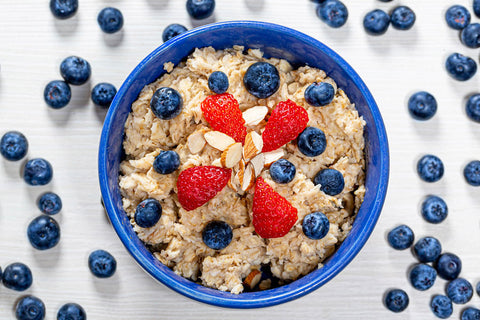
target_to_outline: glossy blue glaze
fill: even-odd
[[[105,119],[99,150],[99,177],[102,195],[111,222],[122,242],[138,263],[153,277],[174,290],[190,298],[213,305],[235,308],[254,308],[270,306],[286,302],[300,297],[320,287],[340,272],[356,255],[364,245],[372,231],[380,214],[386,193],[389,171],[389,157],[387,137],[381,115],[373,98],[366,86],[354,70],[337,54],[320,42],[306,35],[291,29],[270,23],[247,21],[236,21],[212,24],[193,29],[166,42],[151,53],[133,70],[117,93]],[[325,70],[349,96],[366,122],[365,132],[367,163],[366,185],[367,193],[349,235],[334,255],[326,261],[323,268],[317,270],[290,284],[277,288],[260,292],[250,292],[237,295],[201,286],[177,275],[157,260],[147,249],[135,234],[123,209],[118,183],[119,164],[123,155],[122,144],[124,124],[134,102],[145,85],[152,82],[164,73],[163,64],[168,61],[177,64],[196,48],[212,45],[217,50],[239,45],[261,49],[267,57],[285,58],[295,66],[307,64]]]

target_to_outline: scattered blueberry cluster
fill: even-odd
[[[367,13],[364,18],[363,23],[364,28],[367,33],[371,35],[380,35],[384,34],[387,30],[390,24],[396,29],[401,30],[408,30],[412,28],[415,22],[416,18],[414,11],[410,8],[406,6],[397,6],[391,10],[390,14],[380,9],[375,9]]]

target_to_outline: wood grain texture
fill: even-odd
[[[54,167],[54,181],[46,187],[28,187],[19,176],[20,164],[0,161],[0,264],[3,268],[13,261],[23,261],[31,267],[35,283],[26,293],[38,295],[47,305],[47,319],[56,319],[56,312],[63,303],[74,301],[85,307],[89,319],[345,319],[435,319],[428,307],[432,294],[443,293],[445,282],[440,280],[427,292],[416,292],[407,282],[406,271],[415,261],[410,252],[397,252],[388,247],[385,240],[386,232],[399,223],[406,223],[413,228],[418,238],[427,235],[438,237],[445,251],[457,253],[465,264],[461,275],[476,284],[480,279],[480,235],[479,231],[480,189],[468,186],[461,175],[467,161],[480,158],[480,124],[469,121],[464,112],[465,97],[479,90],[480,74],[463,84],[450,79],[444,70],[444,60],[452,51],[467,54],[478,62],[478,51],[461,46],[457,31],[449,29],[444,21],[444,13],[450,5],[458,3],[471,8],[471,0],[414,1],[405,0],[386,3],[375,0],[344,0],[350,12],[348,23],[340,29],[330,29],[316,17],[314,3],[307,0],[218,0],[214,18],[207,22],[246,19],[268,21],[289,26],[319,39],[343,56],[363,78],[372,92],[382,112],[388,133],[391,153],[391,174],[388,194],[382,215],[369,241],[354,261],[332,281],[309,295],[289,303],[261,310],[226,310],[194,302],[155,282],[131,258],[108,223],[102,211],[97,175],[97,149],[104,113],[89,101],[89,88],[101,81],[111,82],[118,87],[138,62],[162,42],[161,35],[165,25],[176,22],[192,28],[199,23],[189,19],[182,0],[120,0],[116,1],[80,0],[79,11],[74,18],[63,21],[55,20],[49,11],[47,0],[2,0],[0,4],[0,127],[2,132],[13,129],[22,131],[30,141],[29,157],[46,157]],[[35,201],[38,195],[47,190],[55,191],[63,198],[64,208],[56,217],[62,227],[62,239],[56,248],[42,253],[29,246],[26,231],[29,221],[39,214]],[[44,86],[51,80],[60,78],[58,65],[67,55],[77,55],[85,58],[92,64],[93,74],[89,84],[73,88],[73,101],[63,110],[51,110],[45,105],[42,95]],[[381,37],[368,36],[363,30],[362,19],[366,12],[375,8],[389,10],[400,3],[412,7],[418,16],[414,29],[404,32],[391,29]],[[418,90],[427,90],[436,96],[439,106],[437,115],[427,123],[416,122],[409,117],[406,106],[409,95]],[[118,261],[118,271],[112,279],[96,279],[88,272],[87,259],[89,252],[99,247],[110,251]],[[419,181],[414,169],[416,160],[425,153],[437,154],[444,162],[446,169],[444,178],[439,183],[429,184]],[[450,211],[448,219],[440,225],[426,224],[419,212],[420,201],[428,194],[438,194],[447,201]],[[118,7],[124,13],[125,23],[122,33],[113,35],[103,35],[96,22],[96,14],[107,5]],[[382,295],[390,287],[404,288],[410,296],[410,307],[401,314],[392,314],[382,306]],[[0,319],[13,319],[13,303],[21,294],[2,287],[0,291]],[[480,307],[480,298],[476,294],[469,305]],[[454,318],[458,319],[461,306],[454,306]],[[472,20],[479,21],[472,13]]]

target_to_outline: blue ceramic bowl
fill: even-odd
[[[351,261],[364,245],[372,231],[380,214],[386,194],[389,170],[389,156],[387,138],[382,118],[373,97],[360,77],[340,56],[320,42],[304,34],[282,26],[268,23],[248,21],[235,21],[218,23],[196,28],[164,43],[143,60],[132,72],[121,87],[112,103],[105,120],[99,148],[99,177],[102,195],[107,213],[116,232],[127,249],[144,270],[160,282],[183,295],[202,302],[223,307],[240,308],[254,308],[270,306],[286,302],[300,297],[318,288],[334,277]],[[365,135],[367,164],[366,171],[366,195],[349,235],[334,254],[325,262],[323,267],[287,285],[269,290],[236,295],[202,286],[177,275],[153,256],[135,234],[123,209],[118,183],[119,165],[123,154],[122,147],[124,124],[134,102],[144,86],[154,81],[164,73],[163,64],[168,61],[177,64],[198,47],[212,46],[216,49],[224,49],[234,45],[242,45],[248,48],[257,48],[262,50],[266,56],[286,59],[295,66],[308,65],[322,69],[337,82],[338,86],[344,90],[366,121]]]

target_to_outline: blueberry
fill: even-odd
[[[60,228],[56,220],[49,216],[45,215],[41,215],[30,222],[27,229],[27,235],[30,242],[33,247],[39,250],[46,250],[52,248],[57,245],[60,239]]]
[[[433,95],[429,93],[424,91],[414,93],[409,99],[408,102],[408,109],[410,114],[414,119],[419,120],[427,120],[433,117],[437,110],[437,102]]]
[[[375,9],[375,10],[368,12],[365,16],[363,21],[363,25],[366,32],[371,35],[380,35],[384,34],[387,30],[390,23],[390,16],[384,11],[379,9]]]
[[[227,75],[223,72],[219,71],[215,71],[209,76],[208,81],[208,85],[210,90],[217,94],[221,94],[226,92],[229,86],[229,81]]]
[[[84,59],[80,57],[74,56],[69,56],[62,61],[60,67],[60,71],[61,75],[67,83],[74,85],[81,85],[87,82],[91,75],[91,68],[89,63]]]
[[[433,155],[425,155],[418,161],[417,166],[417,172],[419,176],[423,181],[428,182],[435,182],[441,179],[444,173],[444,169],[443,162],[437,157]]]
[[[57,320],[86,320],[87,318],[86,313],[82,306],[78,304],[74,303],[67,303],[60,308],[57,313]]]
[[[159,118],[163,120],[169,120],[174,118],[180,114],[182,110],[183,104],[183,100],[180,94],[177,90],[167,87],[161,87],[154,93],[151,99],[150,104],[151,109],[154,114]]]
[[[318,83],[314,82],[305,90],[304,95],[306,101],[311,105],[316,107],[321,106],[325,106],[331,103],[333,99],[335,94],[335,90],[333,86],[329,83],[323,82]]]
[[[97,105],[105,108],[109,108],[111,103],[113,100],[117,92],[116,87],[109,83],[100,83],[96,85],[95,86],[91,92],[91,98],[93,102]]]
[[[394,28],[401,30],[408,30],[414,25],[416,18],[415,14],[412,9],[406,6],[399,6],[395,8],[394,8],[392,12],[391,13],[391,23]]]
[[[51,192],[47,192],[43,194],[42,194],[38,200],[37,205],[41,212],[45,214],[53,215],[59,213],[62,208],[62,203],[61,198],[55,193]]]
[[[53,174],[53,170],[51,164],[46,160],[42,158],[35,158],[28,161],[25,165],[23,171],[23,177],[25,182],[30,185],[34,186],[41,185],[45,185],[49,183],[52,179]]]
[[[16,320],[43,320],[45,317],[45,306],[43,302],[38,298],[34,296],[30,295],[22,298],[17,302],[15,309]]]
[[[446,10],[445,18],[448,25],[450,27],[457,30],[460,30],[466,27],[470,22],[471,16],[469,11],[464,6],[458,5],[454,5],[450,7],[449,7],[447,11]]]
[[[89,268],[93,275],[99,278],[106,278],[111,277],[115,273],[117,264],[115,259],[109,252],[102,250],[97,250],[90,253],[88,261]]]
[[[59,80],[50,81],[46,86],[44,90],[44,99],[48,106],[55,109],[59,109],[64,107],[70,102],[71,98],[71,90],[69,85],[65,81]]]
[[[329,232],[330,224],[328,219],[324,213],[320,212],[314,212],[305,216],[302,223],[302,229],[304,234],[309,238],[315,240],[321,239],[325,237]]]
[[[5,287],[14,290],[19,291],[23,291],[29,288],[33,281],[32,275],[31,271],[29,267],[22,263],[17,262],[9,265],[4,269],[2,276],[2,281]]]
[[[154,226],[159,220],[161,216],[162,212],[162,208],[160,202],[157,200],[152,198],[148,198],[139,203],[139,204],[136,208],[134,219],[137,225],[143,228],[149,228]]]
[[[427,221],[431,223],[435,223],[436,224],[444,221],[448,214],[448,209],[447,205],[443,199],[437,196],[430,195],[423,201],[421,211],[423,218]]]
[[[418,290],[424,291],[432,287],[436,279],[437,273],[435,269],[429,265],[421,263],[423,264],[418,264],[412,268],[409,275],[409,279],[413,287]]]
[[[348,18],[348,12],[347,8],[341,1],[337,0],[327,0],[319,5],[317,9],[317,16],[329,26],[334,28],[338,28],[344,25]]]
[[[463,55],[458,53],[452,53],[447,59],[445,64],[447,72],[455,79],[459,81],[464,81],[468,80],[474,76],[477,70],[477,65],[475,61],[469,57]]]
[[[231,241],[233,236],[232,229],[228,224],[222,221],[210,221],[205,227],[202,232],[202,238],[205,245],[215,250],[219,250],[223,249],[228,246]]]
[[[178,154],[174,151],[160,151],[159,155],[157,155],[153,163],[153,168],[157,173],[164,174],[169,174],[177,170],[180,164],[180,159]]]
[[[180,24],[169,24],[164,30],[162,36],[162,40],[165,42],[189,30],[184,26]]]
[[[387,309],[391,311],[396,313],[404,311],[408,306],[409,302],[409,298],[407,294],[404,290],[398,289],[392,289],[387,292],[385,296],[384,303]]]
[[[315,176],[313,181],[315,185],[321,184],[320,190],[327,194],[327,195],[334,196],[342,192],[344,187],[344,179],[342,173],[334,169],[323,169]]]
[[[480,17],[480,0],[473,0],[473,10],[476,16],[479,17]]]
[[[478,282],[476,286],[476,290],[478,295],[480,295],[480,282]]]
[[[323,153],[327,147],[326,137],[323,131],[317,128],[313,127],[306,127],[300,134],[298,137],[297,144],[299,151],[303,154],[310,157],[314,157],[319,155]]]
[[[28,149],[28,141],[24,135],[20,132],[16,131],[10,131],[5,133],[2,137],[0,141],[0,152],[5,159],[11,161],[17,161],[24,158],[27,153]]]
[[[476,160],[469,162],[464,169],[464,176],[468,184],[472,185],[473,186],[480,186],[480,161]]]
[[[480,24],[478,23],[472,23],[467,26],[462,30],[460,35],[461,41],[464,45],[470,48],[476,48],[480,47]]]
[[[432,299],[430,305],[430,307],[434,315],[439,318],[445,319],[450,317],[453,312],[452,302],[451,301],[447,296],[441,295],[435,295]]]
[[[461,320],[480,320],[480,310],[472,307],[467,307],[469,308],[464,309],[461,314]]]
[[[480,122],[480,94],[475,94],[471,96],[470,96],[466,104],[466,113],[468,117],[472,120],[476,122]]]
[[[274,94],[278,89],[280,85],[280,78],[279,73],[276,67],[270,63],[264,62],[256,62],[249,67],[244,75],[243,82],[248,92],[258,98],[264,99]]]
[[[279,159],[272,164],[269,169],[270,174],[273,181],[277,183],[284,184],[291,182],[294,178],[296,171],[295,165],[289,161],[284,159]]]
[[[77,12],[78,8],[78,0],[50,0],[50,9],[52,13],[56,18],[61,19],[66,19],[71,17]]]
[[[443,253],[434,264],[439,276],[440,277],[446,280],[453,280],[457,278],[460,273],[462,268],[462,264],[460,258],[454,254],[450,253]]]
[[[112,7],[106,7],[100,11],[97,17],[97,21],[102,31],[109,34],[117,32],[123,27],[124,19],[122,14],[120,10]]]
[[[462,278],[458,278],[448,283],[446,291],[447,292],[447,296],[451,299],[453,303],[460,304],[464,304],[471,300],[473,293],[473,288],[471,284],[466,280]]]
[[[186,8],[189,15],[194,19],[203,19],[207,18],[211,16],[215,8],[215,0],[187,0],[186,4]]]
[[[414,252],[419,261],[423,263],[433,262],[440,256],[442,249],[440,242],[436,238],[432,237],[424,237],[417,241],[414,247]]]
[[[413,244],[414,238],[414,234],[412,230],[408,226],[404,225],[401,225],[391,230],[388,234],[388,241],[391,247],[397,250],[403,250],[409,248]]]

